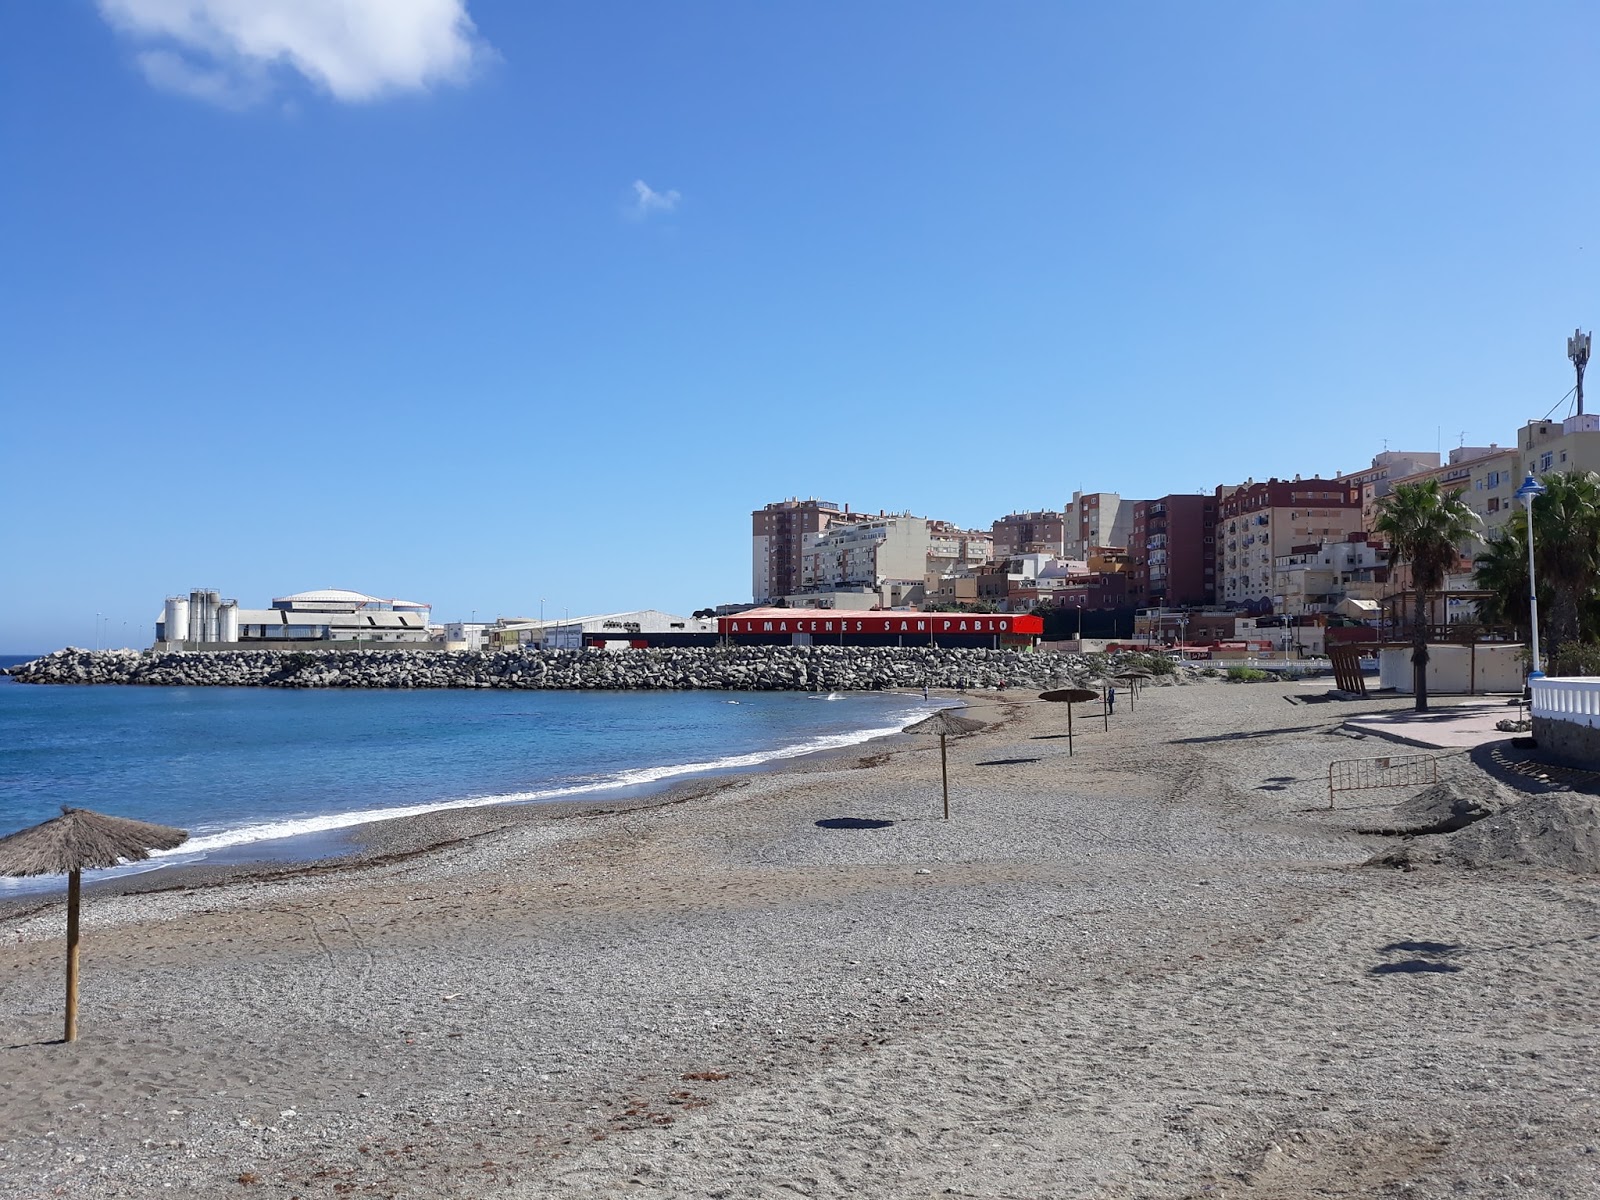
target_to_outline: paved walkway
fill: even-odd
[[[1441,749],[1470,749],[1487,742],[1506,739],[1516,735],[1495,729],[1496,722],[1521,715],[1518,708],[1507,703],[1508,697],[1490,700],[1479,698],[1460,700],[1456,698],[1430,699],[1428,712],[1418,713],[1410,709],[1374,713],[1350,718],[1344,724],[1345,728],[1409,745]]]

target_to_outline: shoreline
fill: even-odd
[[[221,860],[150,865],[151,859],[115,877],[84,881],[84,897],[140,895],[223,887],[234,883],[350,871],[402,861],[526,823],[669,806],[726,789],[742,777],[801,772],[860,754],[866,747],[884,746],[880,753],[891,754],[913,739],[900,732],[888,732],[848,744],[789,754],[777,751],[759,763],[689,772],[650,782],[623,784],[613,791],[603,787],[559,799],[477,802],[472,798],[419,813],[373,819],[329,830],[240,843],[223,849]],[[0,895],[0,920],[41,911],[64,900],[65,877],[40,877],[47,885]],[[258,858],[248,856],[251,848],[276,842],[346,844],[322,853],[281,852]],[[965,693],[937,689],[929,691],[928,704],[940,707],[962,707],[968,700]],[[920,691],[887,693],[921,700]]]

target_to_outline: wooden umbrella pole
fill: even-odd
[[[78,981],[79,965],[79,922],[81,883],[81,871],[74,870],[69,873],[68,892],[66,997],[64,1042],[74,1042],[77,1037]]]
[[[1109,712],[1108,693],[1103,686],[1102,691],[1103,720],[1105,732],[1109,732]]]
[[[949,804],[946,747],[946,735],[940,733],[941,769],[943,792],[943,813],[945,821],[949,819]]]
[[[1070,702],[1066,704],[1067,714],[1069,749],[1069,756],[1073,756],[1073,728],[1072,705]]]

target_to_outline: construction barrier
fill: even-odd
[[[1438,779],[1437,759],[1429,755],[1405,755],[1366,759],[1336,760],[1329,764],[1328,773],[1329,808],[1333,808],[1335,792],[1353,791],[1400,787],[1418,787],[1436,783]]]

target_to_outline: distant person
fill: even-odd
[[[925,701],[929,699],[929,688],[925,683],[922,690],[923,692],[923,697]]]
[[[1106,698],[1106,709],[1108,715],[1114,715],[1115,704],[1116,700],[1116,690],[1114,686],[1107,689]]]

